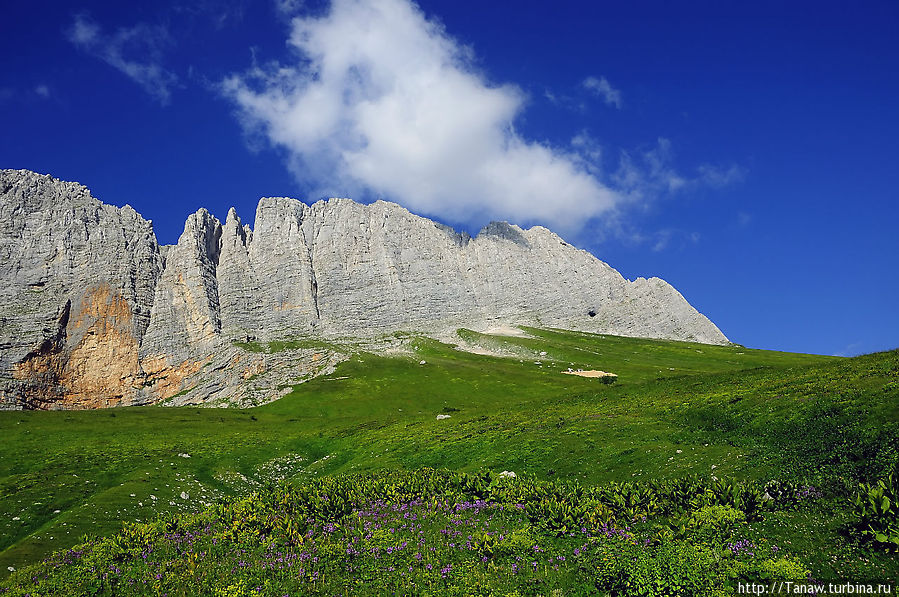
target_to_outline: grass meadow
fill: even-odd
[[[0,594],[56,594],[53,587],[66,586],[75,594],[362,594],[362,581],[399,594],[709,594],[742,578],[898,580],[895,484],[890,476],[899,461],[899,351],[849,359],[527,328],[528,336],[494,336],[460,329],[459,342],[490,354],[475,354],[429,338],[408,336],[409,353],[386,356],[357,351],[332,374],[299,385],[278,402],[251,409],[141,407],[94,411],[0,412]],[[568,369],[601,369],[619,375],[615,384],[560,373]],[[477,529],[458,542],[446,540],[453,527]],[[282,343],[246,349],[276,351],[291,347]],[[435,551],[408,550],[420,540]],[[693,562],[685,572],[676,562]]]

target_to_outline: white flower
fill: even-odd
[[[188,500],[189,498],[189,494],[186,492],[181,492],[180,497],[184,500]]]
[[[511,471],[507,471],[503,470],[499,475],[499,478],[516,478],[517,474]]]
[[[436,417],[437,420],[442,420],[451,418],[451,416],[447,414],[438,414]]]

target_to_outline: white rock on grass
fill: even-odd
[[[515,473],[511,471],[507,471],[503,470],[499,475],[498,474],[499,478],[515,478],[517,477],[516,473]]]
[[[445,414],[438,414],[436,417],[437,420],[442,420],[451,418],[451,415]]]

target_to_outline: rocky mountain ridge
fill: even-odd
[[[505,223],[490,223],[475,238],[413,214],[398,205],[381,201],[366,206],[345,198],[306,204],[290,198],[262,198],[252,228],[242,223],[233,207],[223,224],[203,208],[189,216],[177,245],[160,247],[150,224],[130,207],[116,208],[99,202],[84,186],[23,170],[0,170],[0,408],[88,408],[161,402],[241,403],[249,390],[246,380],[268,375],[273,387],[286,383],[277,372],[287,369],[309,376],[330,368],[342,357],[334,352],[308,349],[279,356],[248,352],[234,343],[249,340],[269,341],[301,337],[376,337],[397,330],[430,332],[524,324],[622,335],[726,343],[726,337],[667,283],[657,278],[628,281],[608,265],[539,226],[527,230]]]

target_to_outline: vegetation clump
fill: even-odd
[[[899,494],[899,485],[893,472],[886,477],[878,480],[874,483],[862,483],[853,498],[851,504],[854,518],[852,530],[858,533],[863,541],[870,543],[877,547],[896,552],[899,548]]]
[[[467,595],[562,594],[675,595],[719,595],[731,593],[737,581],[750,579],[805,580],[809,573],[796,556],[771,545],[745,539],[746,521],[789,505],[780,499],[758,500],[764,486],[687,478],[673,481],[582,487],[578,483],[423,469],[417,471],[335,476],[300,485],[288,483],[194,514],[163,517],[149,523],[127,525],[120,533],[105,539],[93,539],[14,574],[0,591],[1,595],[223,595],[376,594]]]

